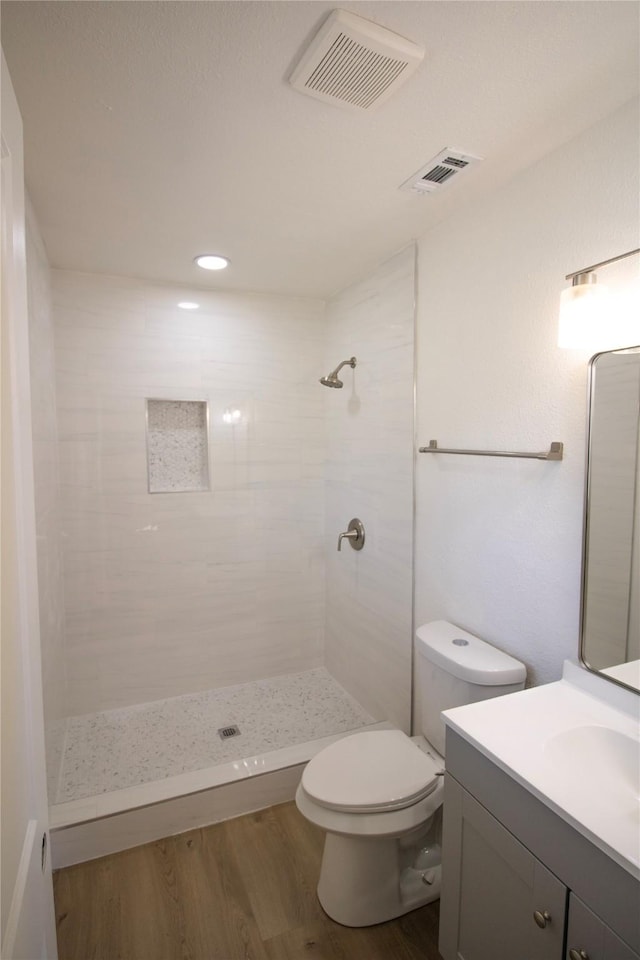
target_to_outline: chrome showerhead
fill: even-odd
[[[342,362],[330,373],[325,377],[320,378],[319,382],[327,387],[336,388],[343,388],[343,381],[338,378],[337,374],[343,366],[348,365],[352,368],[356,367],[356,357],[351,357],[350,359]]]
[[[332,375],[328,375],[328,376],[320,378],[319,382],[324,385],[328,387],[335,388],[343,388],[343,382],[337,377]]]

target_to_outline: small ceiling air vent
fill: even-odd
[[[419,193],[431,193],[441,188],[453,178],[457,176],[474,164],[480,162],[483,158],[447,148],[401,185],[401,190],[412,190]]]
[[[337,105],[368,110],[388,99],[413,73],[424,57],[423,48],[409,40],[379,25],[352,13],[337,9],[332,11],[304,52],[289,78],[291,85],[300,92]]]

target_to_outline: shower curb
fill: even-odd
[[[57,869],[225,820],[293,799],[305,765],[320,749],[359,730],[349,731],[251,757],[101,795],[52,805],[50,811],[52,866]],[[366,725],[358,730],[389,729],[394,725],[384,722]]]

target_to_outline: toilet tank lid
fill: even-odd
[[[506,685],[524,683],[526,672],[525,666],[521,662],[477,637],[449,622],[442,620],[421,625],[416,632],[416,648],[418,653],[440,668],[462,680],[482,685]]]

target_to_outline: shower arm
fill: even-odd
[[[356,367],[356,357],[351,357],[350,359],[343,361],[328,375],[328,379],[336,378],[340,370],[346,365],[350,366],[352,368]]]

